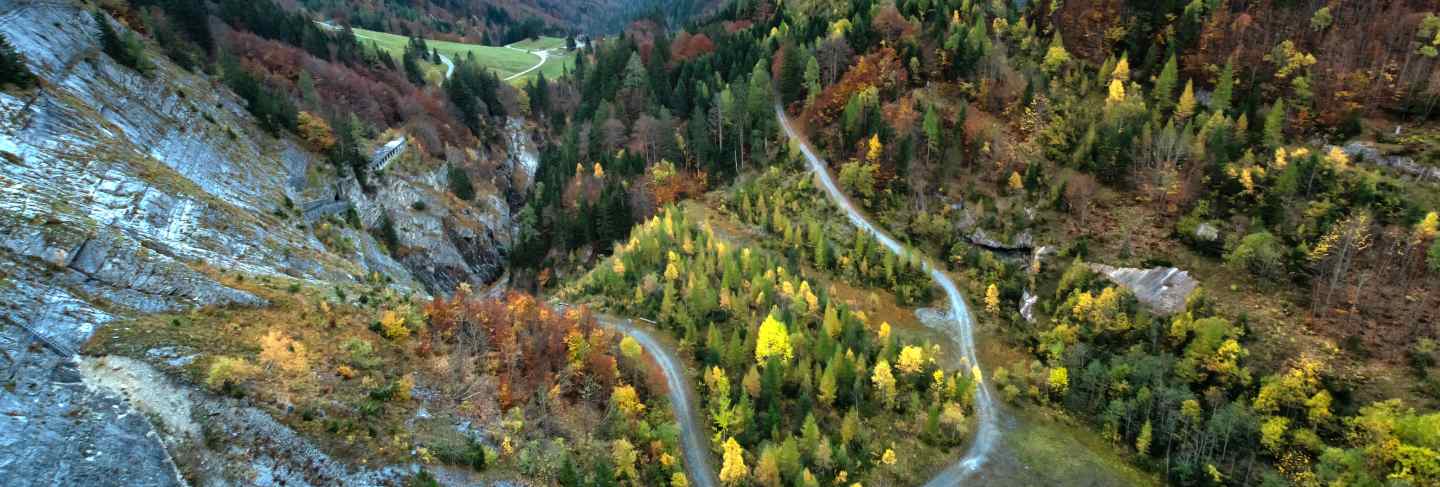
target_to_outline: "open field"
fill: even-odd
[[[558,49],[563,50],[565,43],[565,39],[556,37],[541,37],[537,39],[527,39],[511,44],[510,47],[533,51],[537,50],[554,49]]]
[[[537,40],[527,40],[508,47],[487,46],[426,39],[427,45],[458,63],[473,56],[481,64],[493,70],[503,79],[518,83],[544,72],[549,77],[559,76],[568,66],[573,66],[574,56],[564,51],[564,38],[543,37]],[[354,32],[357,38],[366,43],[372,42],[398,58],[403,55],[409,39],[404,36],[355,28]],[[532,51],[554,49],[539,69],[532,70],[543,58]],[[432,65],[428,67],[443,73],[443,66]]]

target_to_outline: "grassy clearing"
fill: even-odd
[[[528,50],[563,49],[565,45],[565,39],[556,37],[542,37],[535,39],[528,39],[517,42],[510,45],[512,47]]]
[[[533,50],[555,49],[541,68],[511,80],[518,83],[534,77],[541,71],[548,77],[557,77],[568,67],[573,67],[574,55],[564,51],[564,38],[542,37],[537,40],[520,42],[508,47],[486,46],[429,39],[425,40],[429,46],[456,62],[473,57],[477,62],[491,69],[503,79],[528,70],[540,62],[540,56],[529,52]],[[409,40],[404,36],[356,28],[354,33],[362,43],[374,43],[397,58],[402,57]],[[434,74],[434,79],[438,81],[445,69],[443,65],[427,64],[427,74]]]
[[[1004,436],[1004,448],[1012,451],[1019,464],[1032,467],[1025,472],[1029,485],[1111,485],[1154,486],[1163,485],[1158,478],[1137,469],[1113,447],[1101,440],[1094,432],[1083,427],[1069,424],[1063,419],[1041,417],[1033,413],[1011,410],[1011,414],[1017,414],[1017,427]]]

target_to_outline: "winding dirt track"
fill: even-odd
[[[977,391],[975,404],[978,418],[978,426],[973,441],[965,455],[924,485],[928,487],[957,486],[985,463],[999,436],[996,407],[988,383],[983,381]],[[882,229],[872,224],[837,186],[825,161],[816,155],[805,140],[795,132],[782,108],[778,104],[775,108],[777,118],[788,137],[796,143],[808,162],[809,167],[818,182],[823,186],[831,201],[837,205],[857,228],[871,234],[889,250],[899,256],[918,252],[907,248]],[[925,269],[936,284],[945,291],[950,303],[950,317],[954,326],[944,330],[956,343],[962,356],[978,368],[979,363],[973,336],[973,320],[963,296],[954,282],[939,265],[923,254],[919,254]]]
[[[690,485],[697,487],[715,487],[719,485],[715,470],[710,463],[708,431],[697,410],[698,399],[694,397],[694,388],[685,374],[683,364],[668,347],[655,338],[648,329],[640,327],[630,320],[602,314],[595,314],[596,321],[600,326],[631,336],[653,357],[662,370],[667,382],[667,391],[680,432],[687,475]]]

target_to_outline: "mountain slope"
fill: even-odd
[[[0,95],[0,274],[0,350],[11,375],[0,395],[0,466],[0,483],[23,486],[42,478],[73,485],[165,485],[178,483],[171,460],[142,415],[130,414],[126,402],[112,392],[84,387],[73,353],[99,328],[134,315],[212,306],[264,306],[267,300],[221,282],[227,278],[302,283],[326,287],[381,282],[402,293],[455,288],[460,282],[483,284],[498,276],[510,225],[505,197],[492,187],[478,187],[478,205],[460,201],[445,190],[445,166],[411,151],[376,161],[391,165],[367,193],[351,178],[337,178],[326,162],[287,137],[275,138],[260,129],[237,98],[208,78],[180,70],[159,55],[149,56],[158,67],[147,77],[116,63],[98,49],[94,19],[81,7],[63,1],[6,6],[0,13],[0,30],[25,57],[42,82],[37,90]],[[270,481],[344,482],[355,479],[345,466],[316,470],[307,466],[331,464],[324,454],[294,443],[283,454],[258,447],[226,460],[266,465]],[[222,430],[235,427],[237,445],[262,443],[285,428],[243,406],[226,406],[231,414],[212,418]],[[373,235],[384,220],[398,233],[391,256]],[[359,225],[338,222],[346,207],[354,207]]]

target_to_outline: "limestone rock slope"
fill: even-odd
[[[78,347],[107,324],[132,315],[215,305],[263,306],[262,298],[221,284],[219,275],[265,276],[322,285],[359,282],[379,276],[398,289],[417,292],[450,290],[461,282],[486,283],[500,275],[510,223],[503,198],[481,191],[478,203],[459,202],[445,192],[443,172],[390,176],[370,194],[325,170],[328,164],[289,138],[269,136],[254,123],[239,100],[209,78],[181,70],[159,55],[149,56],[158,68],[148,77],[119,65],[98,50],[94,20],[76,1],[0,1],[0,29],[43,81],[40,88],[24,93],[0,93],[0,386],[0,485],[175,485],[183,482],[150,423],[112,390],[85,387],[73,356]],[[320,221],[307,221],[300,207],[319,188],[330,188],[330,202],[361,209],[363,228],[336,224],[323,239],[317,236]],[[372,234],[387,213],[401,235],[400,248],[387,252]],[[268,459],[269,465],[249,465],[251,473],[284,470],[277,462],[324,463],[321,452]],[[283,477],[257,474],[239,483],[287,482]],[[375,473],[357,472],[352,480],[371,484]],[[429,200],[428,211],[415,211],[416,200]],[[344,469],[327,478],[345,483]]]

